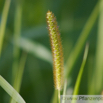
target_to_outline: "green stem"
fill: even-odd
[[[26,60],[27,55],[23,52],[20,62],[18,70],[16,76],[15,75],[14,86],[15,89],[18,93],[20,91],[21,81],[22,83],[22,78],[24,70],[24,68]],[[15,103],[16,102],[12,99],[11,98],[11,103]]]
[[[13,86],[15,89],[16,90],[19,92],[20,91],[20,87],[23,73],[25,62],[26,59],[24,55],[23,56],[22,58],[21,56],[21,61],[19,65],[19,60],[20,50],[18,46],[17,47],[17,43],[18,43],[20,39],[21,25],[22,12],[22,8],[21,3],[20,4],[18,0],[17,3],[15,18],[14,27],[15,27],[14,30],[14,51],[13,55],[14,59],[12,71],[13,85]],[[11,103],[15,103],[16,102],[12,99],[11,98]]]
[[[60,90],[58,90],[58,99],[59,103],[60,103]]]
[[[19,47],[15,44],[17,44],[18,41],[19,43],[20,37],[21,27],[21,23],[22,11],[21,4],[19,3],[17,3],[16,11],[14,12],[16,12],[15,16],[14,29],[14,44],[13,57],[14,57],[13,68],[12,72],[13,76],[12,78],[15,79],[15,75],[17,72],[18,68],[18,64],[20,52]],[[14,80],[13,79],[13,81],[14,81]]]
[[[6,0],[5,2],[3,11],[1,19],[0,32],[0,57],[1,55],[2,48],[4,37],[5,31],[7,19],[8,14],[10,6],[10,4],[11,0]]]
[[[56,90],[54,90],[53,96],[50,103],[57,103],[58,99],[58,91]]]
[[[65,80],[64,84],[63,95],[64,97],[66,95],[67,85],[67,80]],[[61,103],[65,103],[65,99],[63,99]]]
[[[20,91],[21,81],[22,83],[22,78],[24,70],[25,62],[26,62],[27,54],[26,54],[23,52],[19,65],[19,66],[15,80],[14,85],[14,86],[18,93]]]
[[[97,40],[96,55],[95,65],[95,69],[94,72],[95,70],[93,77],[93,81],[91,82],[94,82],[90,85],[92,85],[90,89],[92,91],[89,93],[96,94],[100,94],[103,88],[103,0],[100,0],[99,7],[100,14],[99,17],[98,31]]]
[[[24,67],[23,67],[25,63],[23,64],[22,69],[20,72],[21,67],[18,67],[22,64],[19,65],[19,60],[20,50],[18,46],[17,47],[17,43],[18,43],[20,39],[21,25],[22,11],[22,7],[20,1],[17,1],[16,9],[15,13],[16,12],[15,16],[14,29],[14,45],[13,56],[14,58],[12,70],[13,85],[13,86],[15,89],[16,90],[19,92],[20,88],[21,81],[22,79],[23,71]],[[12,99],[11,98],[11,103],[15,103],[16,102]],[[23,56],[22,58],[24,58]],[[21,60],[22,62],[22,59]],[[23,61],[24,63],[24,60]]]
[[[100,14],[99,19],[98,32],[97,46],[97,47],[96,51],[97,49],[96,54],[96,64],[95,69],[96,67],[96,73],[95,71],[96,75],[95,73],[96,82],[95,80],[96,84],[95,83],[96,87],[95,89],[97,94],[97,92],[102,92],[99,90],[102,90],[103,82],[102,83],[103,79],[103,0],[100,0]]]
[[[78,75],[74,89],[73,95],[78,95],[79,88],[81,80],[83,73],[84,68],[87,58],[89,46],[87,43],[85,50],[83,59],[81,67]],[[75,103],[77,101],[73,100],[72,99],[72,103]]]

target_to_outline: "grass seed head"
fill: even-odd
[[[59,90],[61,90],[63,85],[63,75],[64,77],[63,72],[63,56],[62,47],[60,35],[57,24],[56,19],[56,18],[52,12],[48,11],[47,14],[46,19],[47,17],[47,22],[49,34],[51,45],[52,52],[53,58],[53,66],[54,70],[53,68],[54,80],[55,88]]]

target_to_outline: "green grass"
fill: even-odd
[[[8,14],[11,0],[6,0],[4,6],[1,19],[0,28],[0,57],[1,55],[2,49],[4,37],[6,25]]]
[[[73,95],[78,95],[79,94],[79,90],[80,84],[82,77],[84,69],[84,67],[86,63],[88,52],[89,48],[89,44],[86,44],[86,45],[85,49],[82,63],[80,69],[76,82],[73,93]],[[74,103],[76,102],[72,100],[72,103]]]
[[[66,69],[66,77],[69,76],[75,63],[83,48],[83,46],[84,46],[87,39],[91,30],[92,30],[94,24],[98,16],[99,12],[99,3],[97,3],[89,18],[86,23],[80,35],[80,36],[77,41],[76,44],[73,49],[71,53],[69,58],[68,59],[66,63],[66,68],[70,68],[68,69]]]
[[[78,5],[74,4],[73,1],[67,1],[68,6],[60,0],[60,2],[56,2],[58,5],[56,10],[54,5],[56,3],[54,2],[49,2],[47,6],[47,1],[36,2],[26,1],[25,2],[15,1],[16,3],[10,0],[3,0],[6,2],[0,2],[4,7],[1,6],[0,10],[3,12],[0,12],[0,66],[0,102],[5,103],[10,100],[10,103],[24,103],[26,102],[31,103],[35,102],[36,103],[58,103],[58,94],[53,85],[52,64],[53,64],[51,51],[50,50],[50,46],[48,34],[46,28],[46,20],[44,19],[49,7],[56,16],[59,24],[62,28],[64,25],[64,31],[60,28],[64,49],[64,57],[65,64],[64,62],[65,74],[64,87],[60,94],[63,95],[67,95],[71,92],[68,92],[71,87],[73,91],[71,94],[75,95],[84,94],[87,89],[87,94],[100,95],[103,89],[103,75],[102,77],[103,69],[103,54],[102,56],[103,50],[103,21],[103,0],[98,1],[97,3],[93,3],[93,6],[89,5],[88,4],[88,8],[81,6],[82,2],[79,0],[78,3],[74,0]],[[85,54],[83,58],[83,51],[86,44]],[[85,9],[90,9],[89,13],[85,12],[84,13]],[[89,54],[88,51],[88,45],[86,45],[87,40],[89,43]],[[92,63],[88,63],[88,62],[92,56]],[[86,90],[81,88],[85,85]],[[92,75],[88,75],[87,72],[92,73]],[[66,7],[70,7],[69,12]],[[76,14],[76,10],[78,11],[78,15]],[[81,18],[83,14],[85,18]],[[59,21],[63,20],[63,24]],[[41,5],[45,6],[43,9]],[[86,0],[85,3],[90,1]],[[69,22],[68,27],[66,24]],[[2,91],[3,88],[6,92]],[[90,71],[90,67],[94,67],[91,69]],[[85,84],[81,84],[85,81]],[[65,4],[67,6],[62,6]],[[68,20],[70,18],[71,22]],[[88,58],[86,57],[88,53]],[[48,6],[51,5],[51,8]],[[65,101],[61,102],[65,103]],[[86,5],[89,3],[85,4]],[[70,17],[71,14],[71,19]]]
[[[103,35],[103,28],[102,30],[103,24],[103,1],[101,0],[99,4],[99,8],[100,14],[99,15],[98,30],[97,41],[96,54],[94,68],[95,68],[94,73],[92,80],[92,83],[91,84],[92,86],[89,88],[89,91],[93,94],[101,92],[100,90],[102,90],[102,86],[103,76],[102,77],[103,67],[102,69],[103,65],[103,62],[102,64],[103,58],[103,54],[102,56],[103,50],[102,46],[103,44],[103,39],[102,41]],[[95,84],[95,86],[92,85],[93,84]]]
[[[0,77],[0,86],[13,98],[14,102],[22,103],[26,103],[25,102],[23,99],[19,94],[7,81],[1,76]]]

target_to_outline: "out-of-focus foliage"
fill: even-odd
[[[66,62],[68,58],[70,53],[79,37],[81,32],[83,28],[93,9],[97,3],[97,0],[22,0],[22,11],[21,34],[22,38],[27,39],[28,39],[33,46],[33,42],[37,42],[42,45],[48,50],[50,50],[50,42],[49,40],[46,22],[46,12],[49,10],[53,12],[56,16],[61,34],[63,44],[64,58],[64,62]],[[49,63],[51,60],[48,62],[42,59],[38,58],[38,56],[32,55],[34,54],[28,51],[30,50],[26,51],[23,47],[21,48],[20,49],[20,58],[22,54],[22,52],[27,52],[27,58],[24,70],[24,73],[20,91],[21,96],[22,96],[27,103],[48,103],[51,101],[54,90],[52,67],[51,63]],[[13,50],[14,22],[14,18],[17,2],[19,0],[11,0],[11,3],[8,17],[7,22],[4,40],[2,53],[0,59],[0,75],[2,75],[11,85],[12,83],[12,72],[13,54]],[[97,33],[97,25],[98,21],[97,20],[91,31],[87,40],[88,41],[90,46],[86,65],[84,69],[79,91],[79,94],[88,94],[88,87],[90,84],[92,76],[94,69],[94,62],[96,49]],[[70,85],[69,82],[67,88],[74,88],[75,82],[82,62],[83,52],[83,50],[80,55],[73,68],[73,70],[70,76],[71,80]],[[8,103],[8,102],[10,98],[6,92],[1,88],[0,89],[0,102],[3,103]],[[1,16],[5,0],[0,0],[0,22],[1,20]],[[40,49],[41,55],[42,53],[42,49]],[[48,56],[44,52],[45,56],[44,57]]]

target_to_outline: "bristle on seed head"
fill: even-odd
[[[47,22],[49,33],[49,35],[51,44],[53,59],[53,68],[54,80],[55,88],[59,90],[61,90],[63,85],[63,75],[64,77],[63,72],[64,74],[63,70],[64,72],[63,65],[63,57],[62,46],[61,42],[60,35],[57,24],[56,19],[56,18],[52,12],[48,11],[47,14],[46,19],[47,17]]]

